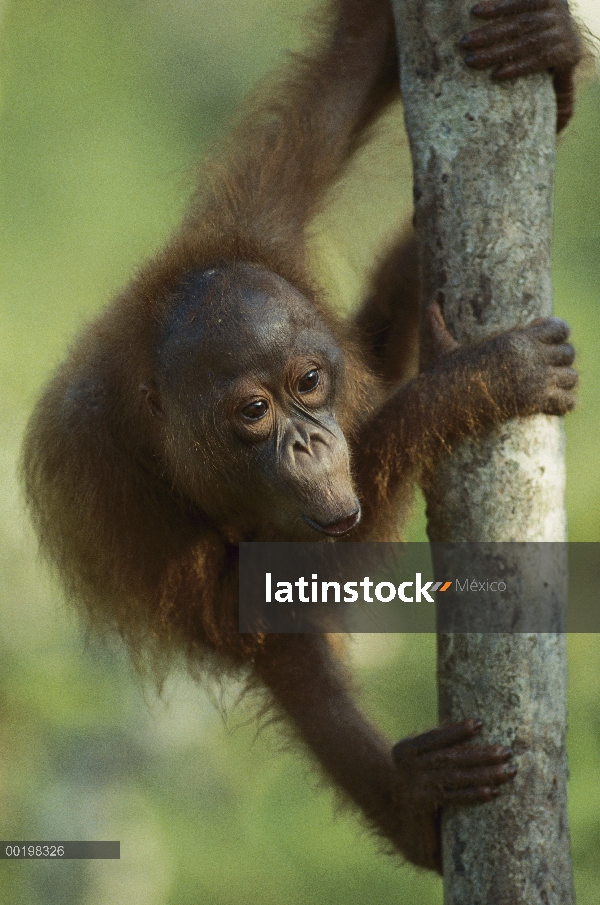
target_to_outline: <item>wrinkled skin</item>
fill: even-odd
[[[582,56],[582,41],[570,15],[566,0],[483,0],[473,7],[472,14],[478,18],[491,21],[467,34],[460,42],[461,50],[467,51],[464,60],[468,66],[478,69],[493,67],[492,77],[500,81],[535,73],[544,67],[553,73],[557,105],[557,131],[561,131],[573,116],[575,100],[574,71]]]
[[[420,824],[417,830],[406,834],[403,841],[404,852],[409,852],[409,860],[441,872],[441,854],[439,842],[439,810],[445,806],[467,806],[492,800],[500,794],[501,786],[516,775],[517,767],[509,761],[512,755],[510,748],[500,745],[477,746],[463,744],[476,737],[482,726],[482,720],[469,719],[458,723],[434,729],[417,737],[405,739],[393,747],[393,756],[399,779],[394,791],[394,800],[399,810],[417,815],[414,822]]]
[[[195,276],[181,294],[182,301],[172,312],[156,352],[157,375],[141,387],[150,414],[161,422],[167,462],[179,460],[181,439],[191,422],[194,454],[206,467],[173,469],[173,479],[228,535],[261,537],[266,532],[285,540],[315,540],[321,534],[339,538],[357,528],[362,512],[351,475],[349,448],[339,420],[345,381],[342,347],[307,298],[274,274],[260,268],[236,265]],[[435,360],[428,372],[395,393],[387,403],[395,408],[396,429],[406,434],[416,427],[423,435],[411,457],[426,458],[429,440],[449,409],[454,415],[453,433],[463,434],[473,415],[473,405],[479,405],[478,419],[483,425],[507,417],[537,413],[562,415],[573,407],[577,374],[571,367],[575,350],[567,343],[568,327],[557,318],[547,318],[503,333],[473,347],[460,348],[447,331],[438,302],[431,304],[429,314]],[[378,448],[373,449],[372,419],[366,418],[352,453],[355,460],[369,450],[372,468],[378,468]],[[426,395],[433,380],[436,386],[425,423],[416,424],[411,401],[415,394]],[[464,385],[475,380],[485,387],[478,402],[471,391],[465,412],[460,412],[458,398]],[[370,498],[358,480],[361,499]],[[370,466],[363,462],[359,470],[368,473]]]
[[[369,127],[398,94],[395,26],[388,0],[338,0],[324,18],[313,48],[291,60],[287,73],[250,107],[219,160],[209,164],[200,193],[179,231],[80,338],[39,401],[28,428],[23,463],[27,497],[43,552],[59,569],[69,594],[81,600],[93,624],[108,627],[125,639],[139,663],[156,653],[161,664],[179,650],[195,664],[205,656],[214,670],[240,672],[267,690],[270,704],[285,715],[333,784],[358,808],[371,827],[414,864],[440,871],[439,810],[491,801],[516,772],[508,748],[473,744],[486,714],[392,745],[357,707],[338,651],[331,636],[241,634],[238,619],[238,543],[245,540],[394,540],[418,470],[432,468],[458,438],[483,432],[506,419],[540,413],[560,416],[573,408],[576,377],[566,324],[552,317],[517,327],[469,347],[458,346],[445,327],[441,295],[428,309],[432,355],[427,371],[414,376],[418,313],[418,264],[414,236],[403,233],[376,270],[365,300],[354,316],[344,322],[328,308],[308,269],[307,230],[328,192],[344,172]],[[486,0],[474,7],[474,29],[456,45],[468,66],[491,70],[501,80],[550,69],[557,97],[557,129],[564,128],[573,111],[573,73],[582,49],[564,0]]]
[[[385,458],[388,476],[384,495],[393,497],[417,463],[436,460],[448,439],[472,432],[474,417],[481,429],[509,417],[541,413],[562,415],[574,408],[577,377],[567,324],[557,318],[543,318],[497,335],[471,347],[460,347],[447,330],[440,306],[441,296],[428,307],[428,322],[433,354],[429,370],[392,392],[386,402],[365,419],[354,441],[346,442],[339,421],[345,376],[340,345],[306,298],[268,272],[237,267],[234,274],[214,273],[211,279],[228,281],[227,311],[212,305],[210,322],[202,315],[204,297],[186,295],[181,308],[194,311],[192,330],[179,313],[158,354],[170,364],[160,375],[160,418],[167,427],[176,414],[182,388],[188,417],[192,398],[194,418],[201,425],[221,423],[220,467],[236,477],[226,486],[234,501],[243,495],[245,516],[238,512],[236,531],[247,530],[246,537],[313,540],[320,535],[371,537],[379,506],[378,479]],[[343,703],[343,723],[366,760],[354,764],[350,749],[344,749],[345,770],[340,768],[338,744],[349,744],[343,736],[337,740],[340,698],[345,696],[342,680],[327,693],[324,674],[332,671],[328,652],[310,637],[298,635],[284,642],[277,636],[268,637],[255,669],[286,710],[294,712],[298,729],[338,783],[349,790],[368,818],[412,863],[441,872],[439,813],[444,806],[465,806],[493,800],[517,773],[509,747],[467,745],[479,732],[483,722],[472,718],[398,743],[390,754],[346,699]],[[379,783],[363,784],[378,761]],[[280,656],[291,679],[281,684]],[[230,511],[220,527],[231,536]],[[396,450],[391,463],[381,437]],[[359,526],[359,499],[363,501],[364,518]],[[302,665],[317,654],[313,669]],[[173,365],[182,349],[181,366]],[[292,680],[297,668],[299,685]]]
[[[152,395],[142,388],[153,415],[164,423],[165,435],[180,440],[183,421],[195,421],[193,441],[197,456],[214,461],[209,478],[218,491],[214,499],[205,483],[195,483],[204,470],[193,471],[190,482],[181,488],[226,530],[233,530],[226,521],[236,517],[235,531],[257,536],[268,524],[280,539],[313,540],[320,534],[339,536],[358,524],[361,509],[351,482],[348,446],[335,414],[344,378],[343,350],[309,300],[282,279],[261,268],[239,265],[196,277],[169,324],[157,352],[159,367]],[[205,312],[206,294],[219,296],[221,303],[210,303],[210,313]],[[225,280],[229,288],[226,296],[220,291]],[[223,475],[222,481],[214,481],[216,469]],[[215,437],[214,424],[221,425]]]

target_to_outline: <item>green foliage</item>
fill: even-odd
[[[0,401],[0,570],[0,837],[4,839],[121,839],[120,862],[6,863],[0,869],[0,898],[15,905],[111,905],[115,902],[149,905],[303,905],[406,901],[430,905],[442,899],[439,881],[385,858],[349,814],[332,817],[332,798],[302,755],[281,750],[279,733],[268,727],[257,738],[249,703],[235,704],[238,688],[229,689],[226,722],[204,691],[180,675],[168,682],[162,702],[138,687],[121,653],[84,644],[72,613],[64,610],[55,586],[37,563],[14,472],[22,428],[39,388],[63,354],[75,330],[121,286],[137,263],[161,245],[180,216],[198,158],[222,133],[245,92],[280,58],[281,48],[300,46],[300,5],[289,0],[247,0],[243,3],[176,0],[25,0],[7,5],[0,40],[0,241],[2,245],[0,364],[3,392]],[[558,312],[572,322],[583,375],[580,409],[568,419],[571,537],[600,541],[598,442],[600,350],[596,339],[597,300],[600,293],[600,169],[597,156],[600,86],[591,85],[581,101],[577,119],[561,144],[557,179],[555,276]],[[321,220],[315,245],[326,281],[356,300],[367,265],[390,235],[401,210],[409,214],[410,183],[407,147],[391,128],[363,156]],[[571,807],[579,903],[595,903],[600,889],[598,796],[600,792],[599,642],[593,635],[571,638]],[[368,636],[352,642],[367,708],[394,739],[435,723],[435,654],[433,637]],[[423,521],[418,517],[412,535],[422,537]]]

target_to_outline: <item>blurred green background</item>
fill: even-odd
[[[121,839],[120,862],[0,863],[0,899],[12,905],[110,905],[122,901],[135,905],[311,905],[315,903],[441,902],[441,883],[384,855],[351,815],[334,811],[332,798],[302,753],[288,752],[274,728],[257,734],[249,705],[235,702],[240,688],[204,689],[179,673],[169,679],[161,699],[137,683],[121,649],[106,650],[88,641],[36,558],[34,540],[23,511],[14,470],[24,423],[43,382],[62,357],[75,331],[126,281],[133,268],[161,244],[177,222],[191,188],[196,162],[223,132],[246,92],[281,56],[283,48],[301,47],[304,0],[19,0],[0,4],[0,228],[1,232],[0,431],[0,839]],[[597,340],[600,273],[600,84],[591,80],[582,92],[576,118],[560,143],[556,193],[555,278],[557,312],[571,322],[582,374],[580,407],[567,421],[570,538],[600,542],[600,345]],[[409,212],[411,192],[407,149],[396,110],[375,144],[364,152],[315,230],[315,252],[324,278],[352,303],[358,299],[366,268]],[[570,638],[570,800],[576,881],[579,905],[597,905],[600,895],[600,639],[590,635]],[[393,739],[428,727],[436,721],[434,637],[380,635],[356,638],[351,645],[366,708]],[[423,538],[423,517],[417,510],[411,537]]]

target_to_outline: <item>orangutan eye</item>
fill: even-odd
[[[298,382],[298,394],[306,394],[315,390],[320,382],[320,375],[318,369],[314,368],[305,374]]]
[[[268,413],[268,404],[263,400],[257,400],[244,407],[241,411],[242,416],[249,421],[257,421],[262,419]]]

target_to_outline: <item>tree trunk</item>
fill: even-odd
[[[556,111],[550,76],[540,75],[500,84],[464,65],[456,42],[478,23],[468,15],[473,0],[393,0],[398,28],[405,116],[413,156],[416,223],[420,243],[422,306],[444,290],[444,313],[451,333],[461,342],[477,341],[489,334],[551,313],[551,223]],[[442,820],[445,904],[451,905],[570,905],[573,901],[566,799],[566,640],[564,634],[527,634],[446,633],[438,636],[439,708],[442,721],[479,715],[484,721],[483,740],[511,745],[520,773],[495,802],[467,809],[447,809]],[[482,439],[461,443],[440,466],[426,490],[431,541],[565,541],[563,426],[558,418],[538,416],[505,424]],[[559,558],[554,564],[556,579],[564,582],[567,566]]]

